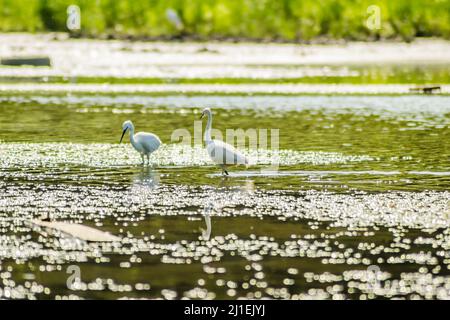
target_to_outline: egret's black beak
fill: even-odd
[[[121,143],[126,132],[128,128],[124,129],[119,143]]]
[[[204,113],[202,113],[200,117],[200,119],[202,119],[204,115]]]

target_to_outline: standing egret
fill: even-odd
[[[231,145],[219,140],[211,140],[212,120],[212,112],[209,108],[205,108],[202,112],[200,119],[202,119],[205,114],[208,118],[204,138],[206,144],[206,148],[211,159],[218,165],[222,168],[222,174],[229,175],[227,170],[227,166],[236,165],[241,165],[239,164],[247,165],[249,162],[247,158],[242,153],[237,150]]]
[[[130,141],[135,150],[141,154],[142,160],[142,164],[145,164],[144,156],[147,156],[147,163],[149,163],[149,155],[159,148],[161,144],[161,141],[158,136],[152,133],[141,132],[134,134],[135,129],[133,124],[129,119],[122,124],[123,132],[119,143],[121,143],[124,136],[128,129],[130,132]]]

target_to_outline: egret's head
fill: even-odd
[[[129,120],[128,120],[124,122],[123,121],[122,128],[124,130],[128,130],[132,128],[133,127],[133,123]]]
[[[214,204],[212,202],[208,202],[205,206],[204,209],[204,213],[205,215],[209,215],[214,208]]]
[[[122,125],[123,132],[119,143],[121,143],[124,136],[128,129],[129,130],[133,130],[134,128],[133,124],[130,120],[126,120],[128,121],[125,121]]]
[[[201,115],[200,119],[202,119],[205,115],[209,117],[210,117],[212,113],[210,108],[206,108],[202,111]]]

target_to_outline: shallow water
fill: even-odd
[[[450,298],[450,203],[449,137],[450,96],[241,96],[237,95],[189,96],[142,96],[95,94],[50,95],[38,94],[2,95],[0,99],[0,262],[0,297],[7,298],[256,298],[327,299],[392,297],[405,298]],[[279,129],[279,150],[271,151],[261,147],[244,150],[253,160],[252,167],[230,169],[230,177],[224,179],[199,144],[181,145],[170,139],[174,129],[183,127],[193,134],[201,107],[214,106],[214,127],[221,130],[232,128]],[[58,221],[79,223],[109,232],[122,238],[120,243],[90,243],[37,227],[29,222],[44,215]],[[138,131],[152,131],[160,136],[165,145],[151,156],[151,166],[141,167],[139,157],[128,143],[120,145],[121,123],[127,119],[133,120]],[[74,269],[79,266],[81,281],[66,284]]]
[[[0,35],[0,56],[48,56],[51,60],[51,67],[32,68],[26,67],[17,68],[5,66],[0,66],[0,82],[19,81],[60,82],[80,83],[87,82],[114,83],[171,83],[175,82],[230,83],[252,82],[287,83],[295,82],[318,83],[408,83],[431,83],[444,84],[449,83],[449,55],[450,45],[448,41],[434,40],[417,40],[413,43],[384,42],[384,43],[357,42],[329,45],[320,45],[233,43],[192,43],[174,42],[170,43],[119,41],[105,41],[81,39],[68,39],[66,34],[41,34],[37,35],[10,33]]]

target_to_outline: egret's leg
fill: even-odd
[[[151,164],[150,163],[149,159],[150,155],[151,154],[147,154],[147,165]]]
[[[145,163],[145,161],[144,154],[141,154],[142,161],[142,165],[146,164]]]

